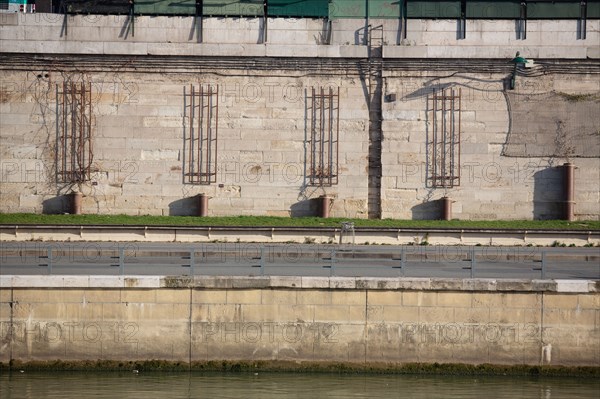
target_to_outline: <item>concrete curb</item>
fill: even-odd
[[[414,290],[439,291],[520,292],[592,293],[600,292],[600,281],[592,280],[534,280],[482,279],[402,278],[381,278],[272,276],[249,277],[233,276],[198,276],[192,277],[168,276],[35,276],[4,275],[0,277],[0,288],[113,288],[117,289],[126,288],[153,289],[159,288],[230,289],[253,289],[276,288],[304,289],[374,290]]]

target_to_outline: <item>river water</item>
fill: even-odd
[[[343,374],[253,373],[172,373],[64,372],[13,372],[0,373],[0,399],[20,398],[29,399],[72,398],[138,398],[142,399],[159,398],[232,398],[256,399],[273,398],[329,398],[333,399],[360,398],[507,398],[537,398],[542,399],[569,398],[600,398],[600,381],[588,378],[513,377],[503,376],[442,376],[400,375]]]

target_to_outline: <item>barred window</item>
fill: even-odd
[[[63,82],[62,86],[57,84],[57,142],[55,154],[56,170],[56,180],[60,183],[71,183],[89,181],[93,156],[92,139],[92,124],[91,83],[81,82]]]
[[[305,162],[308,184],[312,186],[331,186],[338,183],[338,158],[339,128],[339,87],[335,92],[333,88],[326,89],[322,88],[318,89],[312,88],[307,96],[307,149]]]
[[[427,132],[427,186],[434,188],[448,188],[460,186],[460,140],[461,118],[461,90],[445,89],[441,93],[436,91],[428,98],[428,110],[429,126]]]
[[[191,84],[188,92],[184,87],[184,107],[185,111],[184,120],[185,125],[184,146],[184,183],[191,184],[201,184],[206,185],[216,182],[217,172],[216,167],[218,134],[219,86],[214,87],[210,85],[196,87]]]

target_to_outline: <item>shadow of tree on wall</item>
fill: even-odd
[[[42,202],[42,214],[61,214],[70,213],[71,209],[71,200],[70,196],[66,195],[58,195],[58,196],[47,199]]]
[[[301,217],[314,216],[318,215],[319,209],[319,200],[320,199],[316,198],[301,200],[293,204],[290,209],[290,213],[291,217]]]
[[[560,219],[562,214],[563,198],[563,173],[561,167],[549,167],[534,173],[533,216],[533,220],[543,220]]]
[[[414,206],[411,208],[413,220],[437,220],[442,219],[443,213],[443,207],[441,199],[424,202]]]
[[[198,196],[193,196],[180,199],[174,201],[169,204],[169,216],[195,216],[199,215],[199,204],[200,200]]]

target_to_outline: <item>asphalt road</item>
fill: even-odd
[[[600,248],[494,247],[440,246],[386,246],[302,244],[201,243],[193,244],[171,243],[111,243],[101,242],[69,243],[22,242],[0,244],[0,275],[213,275],[234,276],[261,275],[391,277],[505,278],[510,279],[600,279]]]

